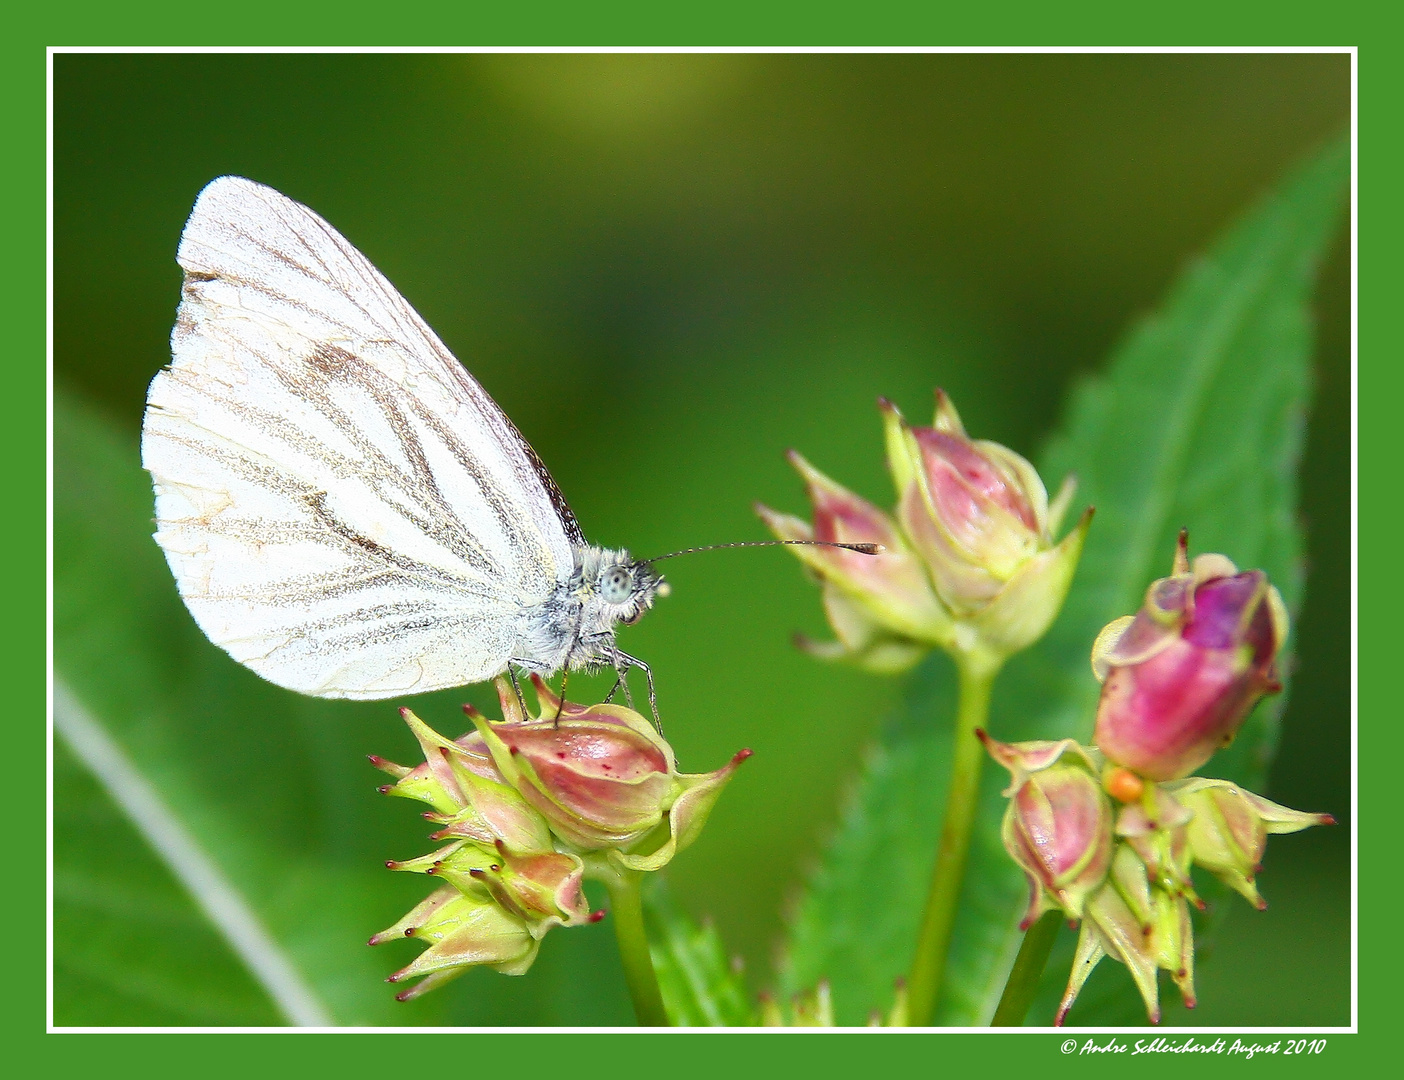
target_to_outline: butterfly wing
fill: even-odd
[[[184,229],[177,258],[186,275],[172,341],[173,363],[152,380],[143,427],[142,456],[156,488],[157,535],[188,608],[205,633],[237,660],[278,685],[318,696],[374,699],[479,681],[501,672],[519,640],[522,612],[545,599],[573,569],[573,546],[584,543],[574,518],[537,456],[498,407],[384,277],[320,216],[266,186],[225,176],[204,188]]]

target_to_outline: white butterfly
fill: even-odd
[[[232,657],[279,686],[322,697],[377,699],[482,681],[517,667],[544,675],[600,665],[648,667],[615,647],[614,624],[635,622],[651,605],[663,582],[649,563],[586,543],[572,512],[538,457],[505,415],[384,277],[321,216],[267,187],[238,177],[221,177],[201,191],[177,251],[185,276],[172,342],[173,361],[150,384],[141,453],[155,486],[157,534],[181,594],[201,630]]]

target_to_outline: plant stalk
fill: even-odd
[[[946,966],[952,932],[965,871],[978,800],[980,776],[986,752],[974,732],[987,724],[991,688],[1000,664],[979,656],[956,654],[955,659],[959,677],[958,701],[954,736],[952,774],[930,890],[921,923],[914,961],[907,982],[909,998],[908,1026],[930,1026]]]
[[[641,896],[642,875],[639,871],[619,870],[606,879],[611,905],[610,913],[628,987],[639,1026],[665,1027],[669,1024],[652,960],[644,924]]]
[[[1026,932],[1006,982],[1004,990],[990,1023],[991,1027],[1014,1027],[1021,1026],[1034,997],[1043,971],[1056,939],[1061,922],[1065,917],[1059,909],[1045,912]]]

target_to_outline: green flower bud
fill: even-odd
[[[1296,832],[1315,825],[1334,824],[1332,815],[1300,812],[1281,806],[1225,780],[1195,777],[1164,786],[1191,815],[1187,828],[1188,851],[1193,862],[1207,869],[1261,910],[1268,906],[1256,888],[1255,877],[1260,869],[1268,834]]]

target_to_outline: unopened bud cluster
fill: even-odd
[[[1055,1021],[1060,1025],[1094,967],[1105,955],[1128,965],[1153,1023],[1159,1020],[1157,971],[1167,970],[1189,1008],[1195,1004],[1192,906],[1203,908],[1190,876],[1194,865],[1209,871],[1259,908],[1267,906],[1254,885],[1269,833],[1292,833],[1334,819],[1287,809],[1226,780],[1186,776],[1231,740],[1261,697],[1278,689],[1274,662],[1287,634],[1286,608],[1261,571],[1240,572],[1223,555],[1202,555],[1190,566],[1182,533],[1170,577],[1152,583],[1141,611],[1108,625],[1093,648],[1093,668],[1103,684],[1092,747],[1069,740],[1005,744],[980,733],[990,754],[1012,773],[1002,834],[1005,846],[1029,880],[1031,896],[1023,927],[1055,908],[1082,925],[1070,979]]]
[[[423,815],[439,827],[430,837],[443,845],[421,858],[387,863],[394,870],[424,873],[445,883],[395,924],[370,939],[372,946],[401,936],[423,941],[430,946],[412,963],[390,976],[391,983],[420,977],[419,983],[396,996],[405,1001],[443,984],[474,965],[485,965],[507,974],[522,974],[533,964],[541,939],[553,926],[576,926],[598,920],[606,913],[589,911],[582,885],[586,878],[607,879],[618,872],[658,870],[697,837],[719,795],[748,750],[714,773],[678,774],[672,749],[644,717],[630,709],[609,704],[586,707],[562,702],[535,676],[539,715],[527,716],[513,688],[502,678],[496,683],[504,719],[494,723],[470,706],[464,708],[476,728],[454,741],[439,735],[408,709],[400,710],[426,757],[413,770],[373,756],[372,763],[397,779],[380,790],[424,802],[433,809]]]
[[[897,504],[890,515],[828,478],[793,450],[789,459],[806,482],[813,505],[813,524],[759,505],[757,511],[778,539],[881,544],[882,554],[868,555],[832,547],[796,546],[790,549],[821,579],[825,611],[838,640],[829,644],[801,641],[805,648],[821,657],[850,659],[871,670],[890,674],[910,667],[932,646],[997,663],[1034,642],[1045,632],[1062,605],[1081,551],[1091,511],[1060,541],[1054,541],[1075,489],[1070,477],[1051,505],[1042,480],[1025,458],[994,442],[969,439],[950,399],[939,389],[933,427],[910,427],[893,404],[881,400],[888,464],[897,492]]]

